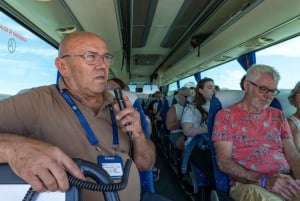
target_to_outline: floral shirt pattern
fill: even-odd
[[[218,112],[215,119],[214,127],[212,137],[212,141],[228,141],[233,143],[232,148],[232,159],[247,169],[259,172],[263,174],[289,173],[290,169],[283,152],[282,139],[288,138],[292,138],[291,132],[286,119],[282,111],[271,107],[265,109],[259,113],[251,113],[240,108],[238,104],[235,104]]]

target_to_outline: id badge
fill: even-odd
[[[123,162],[121,157],[116,155],[117,156],[98,156],[98,165],[103,168],[103,169],[107,171],[107,172],[111,177],[113,179],[120,179],[123,175]]]

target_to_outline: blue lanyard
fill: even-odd
[[[70,106],[76,115],[81,124],[82,127],[85,131],[85,133],[90,143],[90,144],[94,146],[99,145],[99,142],[94,133],[90,127],[86,119],[77,106],[69,94],[65,91],[64,90],[61,94],[65,100]],[[110,103],[109,108],[111,118],[113,135],[113,146],[115,147],[119,145],[118,132],[117,125],[113,109],[111,104]]]

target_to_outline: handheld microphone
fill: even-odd
[[[114,91],[115,97],[117,100],[118,104],[120,108],[120,110],[121,110],[125,109],[125,105],[124,101],[122,97],[122,89],[118,88],[115,88]],[[129,136],[130,142],[129,154],[132,159],[133,157],[133,149],[132,136],[132,132],[127,132],[128,136]]]
[[[121,110],[125,109],[125,104],[122,97],[122,89],[118,88],[115,88],[114,91],[115,96],[117,100],[118,104],[120,108],[120,110]]]
[[[117,100],[118,104],[120,108],[120,110],[126,109],[124,108],[126,107],[124,101],[122,97],[122,89],[118,88],[115,88],[114,91],[115,96]],[[127,132],[127,133],[130,137],[132,136],[132,132]]]

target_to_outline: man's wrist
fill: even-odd
[[[134,133],[133,132],[132,139],[135,143],[136,142],[144,141],[146,138],[146,136],[144,132],[142,131]]]

